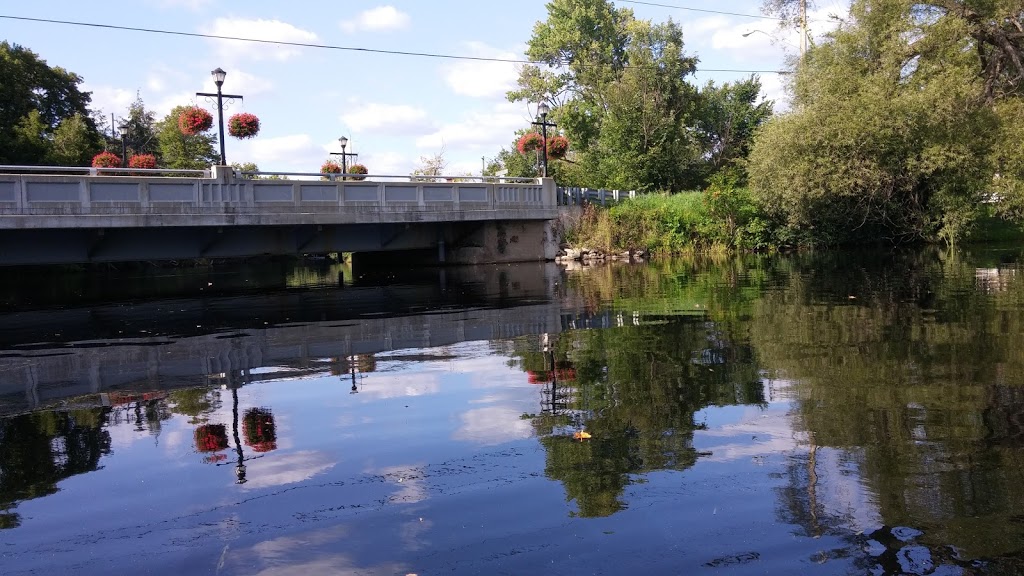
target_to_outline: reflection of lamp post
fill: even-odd
[[[546,118],[550,111],[550,108],[546,102],[541,102],[538,106],[538,113],[540,120],[539,122],[532,122],[533,125],[541,126],[542,130],[543,146],[543,170],[542,177],[548,177],[547,128],[550,127],[556,127],[556,124],[547,122]]]
[[[202,96],[216,98],[218,115],[219,129],[220,157],[220,165],[227,165],[225,153],[223,111],[223,99],[244,99],[239,95],[231,95],[223,94],[221,89],[226,77],[226,72],[219,67],[211,72],[211,74],[217,87],[217,93],[196,93],[197,96]]]
[[[233,422],[233,439],[235,443],[237,458],[238,458],[235,470],[237,480],[236,483],[243,484],[246,482],[246,468],[244,464],[244,457],[239,436],[238,427],[238,400],[237,387],[232,387],[233,407],[232,406]]]

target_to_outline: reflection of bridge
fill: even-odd
[[[311,366],[321,362],[322,371],[329,369],[326,359],[400,349],[431,348],[466,341],[507,339],[525,335],[559,331],[561,324],[557,305],[543,304],[494,309],[474,309],[414,316],[358,320],[349,322],[318,322],[279,326],[266,329],[246,329],[174,339],[161,337],[99,342],[93,348],[85,341],[73,347],[37,349],[0,358],[0,411],[9,412],[35,408],[62,398],[126,388],[156,389],[208,384],[211,378],[223,378],[263,368],[289,375],[289,368]]]
[[[0,181],[0,265],[239,257],[269,254],[430,250],[441,261],[473,263],[553,259],[557,248],[548,223],[557,216],[555,184],[549,179],[525,181],[486,179],[475,181],[394,181],[256,180],[241,178],[226,167],[214,167],[212,178],[202,173],[180,177],[166,177],[158,170],[141,177],[138,170],[98,176],[85,169],[0,166]]]

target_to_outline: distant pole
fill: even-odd
[[[342,178],[344,181],[344,174],[347,174],[347,157],[351,156],[355,157],[359,155],[352,153],[345,152],[349,139],[345,136],[341,136],[338,140],[342,150],[341,153],[330,152],[329,155],[334,156],[340,155],[342,159]]]
[[[801,14],[801,41],[800,48],[801,58],[805,53],[808,46],[807,23],[807,0],[801,0],[800,4]]]
[[[127,157],[126,153],[127,149],[126,138],[127,138],[126,133],[128,129],[129,125],[128,121],[122,119],[122,121],[118,126],[120,133],[120,137],[122,148],[122,167],[127,167]]]
[[[485,166],[485,157],[481,155],[481,177],[483,177],[486,169]]]

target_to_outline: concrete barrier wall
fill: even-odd
[[[186,226],[333,224],[511,219],[533,220],[553,218],[557,209],[556,188],[552,179],[542,179],[529,183],[491,182],[402,182],[286,180],[249,180],[236,178],[230,170],[215,170],[213,178],[0,174],[0,229],[88,228]]]

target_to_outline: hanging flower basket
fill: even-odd
[[[342,166],[336,162],[328,160],[322,165],[320,169],[320,173],[325,174],[342,174]]]
[[[520,138],[517,142],[517,148],[521,154],[525,154],[529,152],[543,149],[544,145],[544,140],[540,133],[534,132],[529,132],[520,137]]]
[[[225,425],[221,424],[207,424],[198,427],[195,431],[195,444],[197,451],[203,453],[214,452],[228,448],[228,438]]]
[[[243,432],[246,444],[251,447],[257,452],[266,452],[276,449],[276,426],[272,412],[265,408],[253,408],[245,412],[243,419]]]
[[[348,174],[361,175],[359,176],[351,176],[350,178],[351,180],[360,181],[365,180],[368,171],[367,167],[361,164],[355,164],[348,167]]]
[[[213,117],[209,112],[202,108],[195,106],[184,109],[179,117],[179,129],[185,135],[192,136],[206,131],[213,127]]]
[[[97,168],[120,168],[122,164],[120,157],[108,151],[104,151],[94,156],[92,160],[92,167]]]
[[[157,165],[155,156],[151,154],[140,154],[131,156],[128,161],[128,168],[145,169],[155,169]]]
[[[550,158],[560,159],[565,157],[569,149],[569,140],[563,136],[554,136],[549,138],[547,144],[547,153]]]
[[[238,113],[230,117],[228,123],[228,130],[230,135],[236,138],[243,139],[248,139],[257,136],[260,130],[260,122],[257,116],[249,113]]]

